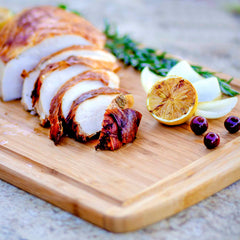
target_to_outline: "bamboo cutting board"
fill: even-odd
[[[225,118],[209,121],[209,130],[217,132],[221,135],[221,142],[218,148],[211,150],[206,149],[202,142],[203,137],[194,135],[190,130],[188,123],[175,127],[163,126],[153,119],[147,111],[145,106],[146,96],[140,84],[140,74],[131,68],[126,68],[119,72],[121,79],[121,87],[128,89],[135,96],[135,108],[143,114],[137,138],[133,144],[129,144],[114,152],[106,151],[95,151],[93,147],[97,142],[82,144],[66,137],[59,146],[55,146],[52,141],[48,139],[48,130],[39,126],[38,118],[24,111],[19,101],[4,103],[0,101],[0,178],[59,207],[112,232],[124,232],[138,229],[172,215],[196,203],[240,179],[240,133],[230,134],[225,130],[223,123]],[[238,91],[240,88],[240,81],[234,80],[234,86]],[[238,115],[240,108],[240,103],[232,113]]]

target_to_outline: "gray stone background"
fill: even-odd
[[[50,0],[0,0],[0,6],[11,8],[15,12],[20,11],[22,8],[39,4],[51,4],[66,3],[70,8],[78,10],[90,21],[99,28],[103,30],[103,19],[106,18],[117,24],[121,33],[130,33],[132,37],[148,46],[163,50],[236,77],[240,78],[240,15],[234,14],[226,10],[230,4],[239,3],[239,1],[208,0],[114,0],[76,0],[66,1]],[[74,239],[111,239],[116,240],[123,239],[128,240],[137,239],[141,240],[154,239],[158,240],[193,239],[207,240],[218,239],[235,240],[240,239],[240,181],[196,205],[172,217],[133,233],[121,234],[113,234],[99,228],[53,206],[0,180],[0,240],[53,239]]]

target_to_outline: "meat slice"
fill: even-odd
[[[110,108],[105,111],[104,118],[102,125],[102,129],[99,138],[99,142],[94,149],[107,150],[114,150],[119,149],[122,145],[133,142],[135,140],[139,125],[141,120],[142,114],[132,109],[126,108],[128,109],[114,108]]]
[[[39,115],[41,125],[47,126],[49,114],[50,106],[51,102],[53,98],[57,93],[61,86],[71,78],[83,72],[87,71],[91,69],[102,69],[111,70],[115,69],[115,63],[109,62],[102,60],[94,60],[89,58],[81,57],[77,57],[73,56],[68,58],[67,60],[62,61],[48,65],[45,69],[42,70],[35,84],[34,91],[33,89],[32,96],[33,105],[36,111]]]
[[[75,84],[75,78],[72,82],[70,79],[69,82],[71,81],[71,87],[67,89],[63,96],[61,106],[62,114],[64,118],[67,118],[68,114],[71,109],[72,104],[74,100],[78,98],[79,96],[85,92],[95,89],[99,88],[98,86],[104,87],[103,86],[105,85],[111,88],[117,88],[119,87],[119,83],[120,81],[118,76],[114,73],[106,70],[101,69],[99,70],[91,70],[82,75],[86,75],[86,80],[85,78],[84,80],[85,76],[76,76],[77,84]]]
[[[93,70],[87,71],[74,77],[61,86],[57,93],[52,100],[51,103],[49,119],[50,123],[50,138],[54,141],[55,145],[59,143],[60,139],[64,133],[64,127],[65,121],[71,109],[71,107],[75,99],[76,99],[82,94],[91,90],[100,88],[106,86],[113,88],[118,88],[119,84],[119,79],[117,75],[112,72],[105,70],[101,69],[99,70]]]
[[[104,50],[99,49],[93,46],[73,46],[66,48],[48,56],[42,59],[41,60],[35,68],[28,72],[24,71],[22,74],[23,79],[24,78],[21,102],[26,110],[29,111],[33,111],[32,100],[31,95],[34,88],[34,85],[40,73],[47,65],[64,60],[71,56],[85,57],[97,60],[101,60],[103,59],[110,62],[117,63],[116,62],[116,58],[111,54],[107,52]],[[116,68],[117,68],[117,64],[116,64]]]
[[[22,81],[21,74],[24,69],[27,71],[31,70],[39,62],[41,58],[67,47],[75,45],[94,45],[102,49],[105,43],[105,38],[103,34],[95,28],[88,22],[75,14],[68,12],[56,7],[48,6],[41,6],[26,10],[16,16],[4,26],[0,33],[0,96],[5,101],[21,98],[22,90]]]
[[[70,137],[72,137],[81,142],[85,142],[94,136],[101,131],[102,126],[102,122],[104,118],[104,114],[107,108],[111,107],[111,108],[115,107],[126,108],[133,106],[133,97],[124,90],[117,89],[113,89],[106,87],[98,89],[90,91],[83,94],[77,99],[73,103],[71,110],[66,119],[67,128],[67,132]]]

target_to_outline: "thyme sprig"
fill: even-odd
[[[116,27],[111,26],[108,21],[105,21],[105,27],[104,32],[107,38],[107,41],[105,47],[111,51],[114,55],[126,65],[130,65],[136,69],[140,71],[145,67],[148,66],[151,71],[161,76],[166,76],[170,69],[179,62],[177,59],[171,58],[166,56],[166,52],[158,53],[155,49],[149,48],[142,48],[140,44],[130,38],[128,34],[121,36],[120,35]],[[214,76],[218,79],[221,90],[223,93],[229,96],[235,96],[240,93],[231,88],[230,84],[233,79],[232,78],[228,80],[220,78],[214,74],[217,73],[204,70],[203,67],[199,66],[192,65],[192,68],[203,77],[210,77]]]

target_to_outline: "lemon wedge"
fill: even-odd
[[[189,81],[184,79],[180,77],[167,77],[156,82],[152,87],[147,96],[147,107],[152,116],[161,123],[168,125],[177,125],[181,124],[185,122],[192,117],[196,110],[198,103],[198,98],[197,93],[193,85]]]
[[[168,76],[172,75],[179,76],[185,79],[186,79],[192,83],[196,82],[200,80],[205,79],[196,72],[194,70],[189,64],[187,61],[181,61],[171,68],[167,75]]]
[[[143,87],[145,92],[148,93],[154,84],[155,82],[159,81],[162,77],[155,74],[151,71],[150,71],[149,67],[146,67],[142,70],[141,75],[141,81],[142,87]]]
[[[210,77],[200,81],[194,82],[193,85],[195,88],[198,94],[198,102],[205,102],[220,99],[222,94],[221,95],[221,91],[218,80],[216,77]]]
[[[0,8],[0,31],[4,25],[13,17],[13,13],[8,9],[4,8]]]
[[[232,111],[232,110],[236,105],[238,101],[238,98],[236,97],[231,97],[229,98],[223,99],[209,102],[201,103],[199,103],[197,109],[195,113],[195,115],[198,115],[204,117],[208,119],[215,119],[220,118],[226,115],[230,112]]]

